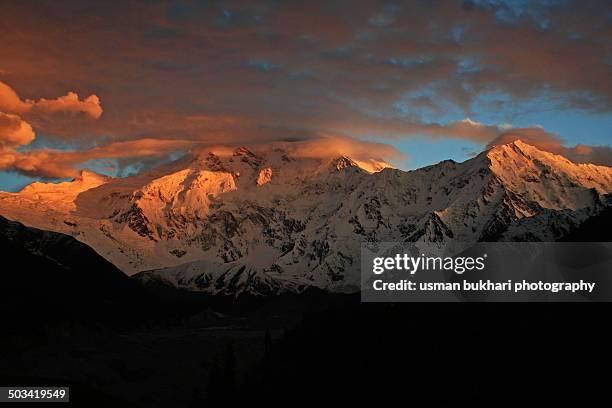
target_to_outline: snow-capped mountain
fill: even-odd
[[[352,290],[359,286],[359,254],[361,241],[404,241],[433,243],[511,240],[557,240],[612,203],[612,168],[587,164],[575,164],[560,156],[541,151],[519,140],[487,151],[463,163],[448,161],[409,172],[386,167],[382,162],[357,162],[348,157],[328,159],[299,157],[280,147],[207,151],[136,176],[120,179],[109,178],[85,171],[75,181],[57,184],[33,183],[19,193],[0,193],[0,214],[35,227],[67,233],[88,244],[128,274],[135,274],[142,281],[216,293],[299,291],[310,285],[331,290]]]

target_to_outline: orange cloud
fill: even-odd
[[[78,95],[74,92],[69,92],[64,96],[62,96],[55,99],[49,100],[43,98],[36,102],[33,102],[32,109],[45,113],[47,112],[51,113],[62,112],[73,113],[75,114],[82,113],[92,118],[97,119],[102,115],[103,111],[101,106],[99,97],[94,94],[89,96],[82,100],[80,100]]]
[[[74,174],[74,164],[80,161],[73,159],[69,153],[45,149],[28,152],[20,152],[15,148],[29,144],[37,138],[33,128],[23,117],[30,119],[35,123],[40,123],[45,120],[46,116],[61,113],[73,115],[80,114],[96,119],[102,115],[102,109],[99,98],[95,95],[91,95],[82,101],[74,91],[55,99],[22,100],[12,88],[0,81],[0,170],[13,169],[21,172],[51,177],[66,177]]]
[[[6,148],[7,147],[15,147],[29,144],[31,142],[35,139],[35,134],[31,126],[17,115],[0,112],[0,147]]]
[[[492,147],[498,145],[510,143],[519,139],[526,143],[536,147],[542,150],[548,151],[559,155],[563,149],[563,140],[553,133],[547,132],[542,127],[532,127],[530,128],[512,128],[502,133],[488,144],[488,147]]]
[[[12,150],[0,151],[0,170],[13,169],[26,174],[54,178],[64,178],[75,177],[78,173],[79,165],[90,160],[111,158],[118,159],[130,159],[127,161],[137,161],[145,158],[162,157],[180,149],[189,149],[194,145],[194,141],[178,140],[150,139],[141,139],[129,141],[117,142],[83,151],[64,151],[52,149],[43,149],[26,152],[19,152]]]
[[[0,149],[0,170],[4,170],[7,169],[12,168],[15,161],[15,153],[13,150],[9,150],[1,148]]]
[[[447,138],[471,140],[480,143],[486,143],[496,138],[504,129],[496,125],[488,125],[466,118],[462,120],[445,123],[424,123],[413,120],[387,118],[365,117],[357,115],[351,115],[351,121],[323,122],[319,125],[323,128],[331,128],[337,133],[364,138],[374,135],[386,139],[397,139],[418,136],[427,136],[432,138],[441,139]],[[347,114],[340,117],[347,117]]]
[[[300,157],[318,157],[331,158],[341,156],[348,156],[353,160],[362,168],[368,171],[373,172],[379,171],[384,168],[397,166],[407,160],[406,156],[394,147],[388,144],[358,140],[352,138],[341,136],[332,136],[298,142],[286,143],[286,148],[294,155]]]
[[[343,136],[330,136],[316,139],[294,142],[286,142],[282,146],[293,155],[298,157],[319,158],[333,158],[341,155],[345,155],[357,161],[368,161],[372,160],[384,162],[397,162],[405,159],[406,157],[394,147],[388,144],[358,140]]]
[[[13,168],[16,160],[22,154],[14,149],[20,146],[27,145],[35,139],[35,134],[31,126],[17,115],[0,112],[0,170]]]
[[[389,167],[389,163],[399,163],[407,159],[405,155],[393,146],[388,144],[362,140],[340,135],[311,135],[311,138],[301,140],[272,142],[272,147],[284,149],[291,157],[308,158],[335,158],[341,156],[347,156],[356,161],[364,164],[377,165],[384,167]],[[230,145],[226,144],[207,145],[201,149],[205,153],[212,152],[217,155],[224,156],[231,156],[239,145],[235,143]],[[270,143],[246,143],[247,147],[255,152],[270,150]]]
[[[37,101],[33,100],[22,100],[14,90],[6,84],[0,81],[0,111],[18,114],[25,114],[32,112],[39,114],[67,113],[72,114],[84,114],[92,118],[99,119],[103,112],[99,97],[93,94],[81,100],[76,92],[69,92],[65,95],[54,99],[47,99],[43,98]]]
[[[13,169],[25,174],[54,178],[63,178],[76,177],[83,163],[91,160],[111,158],[121,160],[123,165],[153,158],[162,158],[179,150],[195,152],[204,148],[219,154],[231,154],[235,146],[220,145],[216,146],[205,146],[200,142],[191,140],[161,139],[144,138],[135,140],[115,142],[83,151],[64,151],[52,149],[43,149],[26,152],[19,152],[12,149],[0,150],[0,170]],[[364,168],[375,171],[406,159],[404,155],[392,146],[385,144],[358,140],[341,136],[331,136],[308,140],[291,142],[279,142],[274,144],[288,151],[292,156],[314,158],[329,158],[345,155],[350,157]],[[258,144],[252,146],[257,152]]]
[[[9,86],[1,81],[0,82],[0,111],[6,112],[19,113],[23,113],[29,110],[29,106],[26,102],[22,101],[14,90]]]

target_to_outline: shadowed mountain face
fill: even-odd
[[[411,242],[443,246],[449,242],[474,243],[480,241],[554,241],[560,239],[609,206],[612,201],[612,168],[571,162],[560,156],[541,151],[520,141],[493,148],[464,163],[448,161],[410,172],[387,168],[371,173],[347,157],[320,159],[293,156],[290,152],[270,146],[251,151],[245,148],[223,153],[208,151],[136,176],[123,179],[111,179],[87,172],[73,182],[54,184],[35,183],[16,194],[0,193],[0,213],[30,225],[69,234],[86,243],[122,270],[149,284],[170,286],[211,293],[233,294],[242,292],[265,295],[285,291],[298,292],[312,286],[332,291],[354,291],[359,285],[359,263],[360,242]]]
[[[562,238],[563,241],[570,242],[612,242],[612,207],[607,207],[596,215],[588,219],[578,227]]]
[[[0,305],[3,321],[28,326],[73,320],[104,322],[112,324],[120,324],[139,314],[146,305],[149,298],[139,286],[112,264],[100,256],[92,249],[68,235],[25,227],[19,223],[0,217],[0,245],[3,251],[3,261],[6,265],[2,269],[0,291]]]

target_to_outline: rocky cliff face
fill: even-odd
[[[196,156],[140,175],[123,179],[110,179],[85,172],[81,180],[57,185],[36,183],[19,193],[0,193],[0,214],[36,227],[67,233],[88,244],[127,273],[141,272],[139,279],[210,292],[242,292],[268,293],[314,286],[332,290],[354,290],[359,284],[359,254],[361,241],[404,241],[434,243],[512,240],[557,240],[611,204],[612,168],[585,164],[579,165],[518,141],[497,147],[463,163],[448,161],[410,172],[387,168],[371,173],[349,158],[321,159],[294,157],[285,150],[273,147],[262,150],[237,149],[230,153],[203,152]]]

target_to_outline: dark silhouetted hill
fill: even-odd
[[[0,308],[4,322],[19,326],[31,326],[71,321],[103,323],[114,325],[121,325],[140,318],[147,308],[151,306],[152,298],[134,281],[86,245],[67,235],[27,227],[22,224],[0,217],[0,245],[2,249],[3,266],[0,278]]]
[[[608,242],[612,241],[612,207],[606,207],[603,211],[596,215],[587,219],[577,228],[562,239],[562,241],[569,242]]]

